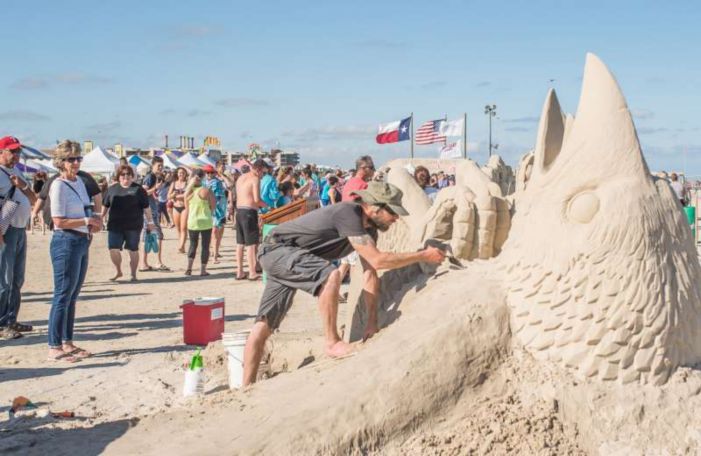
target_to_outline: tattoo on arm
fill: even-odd
[[[359,236],[352,236],[348,237],[348,239],[351,244],[364,245],[374,245],[375,243],[371,236],[367,234]]]

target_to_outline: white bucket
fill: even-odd
[[[237,389],[242,386],[243,378],[243,371],[244,349],[250,331],[240,331],[242,332],[230,333],[224,333],[222,336],[222,342],[228,353],[229,388],[231,389]]]

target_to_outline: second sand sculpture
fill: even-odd
[[[457,185],[441,190],[432,206],[401,166],[393,166],[388,179],[406,193],[405,204],[410,212],[408,246],[418,246],[429,237],[449,242],[456,256],[465,259],[488,259],[503,251],[495,261],[505,270],[504,284],[511,313],[511,328],[517,340],[539,359],[553,361],[575,369],[583,376],[626,383],[638,381],[662,384],[676,367],[701,362],[701,294],[698,284],[700,268],[691,235],[679,206],[667,182],[650,175],[639,144],[629,109],[613,76],[598,58],[590,54],[587,59],[577,117],[563,114],[554,90],[549,91],[542,112],[535,151],[525,156],[517,173],[512,221],[501,187],[469,160],[456,168]]]

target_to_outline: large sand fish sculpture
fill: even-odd
[[[461,404],[468,420],[476,390],[496,381],[501,365],[532,366],[537,380],[523,389],[547,397],[558,399],[562,422],[576,430],[579,447],[597,454],[694,453],[701,451],[701,420],[695,416],[701,404],[701,375],[690,367],[701,361],[701,275],[693,241],[679,206],[666,182],[651,177],[643,157],[630,113],[614,77],[597,57],[588,54],[577,116],[563,116],[553,90],[544,105],[534,156],[526,159],[529,171],[517,179],[512,219],[503,205],[499,188],[482,181],[474,164],[465,164],[456,187],[442,192],[430,212],[413,213],[407,221],[415,230],[409,243],[442,236],[466,262],[466,269],[431,274],[417,267],[383,274],[380,305],[394,320],[353,358],[305,368],[260,383],[241,400],[242,407],[208,410],[208,422],[218,422],[222,431],[197,447],[200,452],[227,450],[234,454],[334,454],[380,452]],[[160,419],[144,420],[133,432],[143,452],[175,451],[205,428],[192,418],[190,426],[174,428]],[[419,194],[410,179],[402,182],[410,211],[412,195]],[[526,379],[511,376],[508,384],[515,389]],[[236,428],[252,421],[258,424],[241,434]],[[117,442],[114,452],[130,448]],[[158,442],[143,448],[143,441]]]

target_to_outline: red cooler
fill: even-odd
[[[183,327],[184,343],[188,345],[206,345],[210,342],[221,339],[225,324],[225,309],[224,298],[203,297],[192,300],[187,300],[180,306],[183,310]]]

